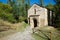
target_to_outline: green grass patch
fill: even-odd
[[[16,32],[17,31],[23,32],[24,31],[27,26],[28,28],[28,24],[27,24],[24,22],[22,22],[21,25],[16,28]]]
[[[41,28],[42,30],[40,31],[37,30],[37,33],[36,32],[31,35],[35,38],[35,40],[48,40],[48,39],[52,39],[52,40],[60,40],[60,31],[55,28],[53,28],[50,30],[50,28],[49,29],[50,31],[48,31],[48,29],[45,29],[45,28]],[[50,33],[51,30],[51,33]]]
[[[45,40],[47,39],[35,33],[33,34],[32,35],[34,39],[35,37],[35,40]]]

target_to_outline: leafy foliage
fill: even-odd
[[[56,16],[55,17],[55,26],[60,28],[60,0],[55,0],[56,4],[55,6],[54,4],[54,11]]]
[[[12,14],[12,7],[11,6],[0,3],[0,18],[7,21],[12,22],[14,21],[14,18]]]
[[[54,6],[50,3],[45,7],[51,10],[53,10]]]
[[[27,20],[27,13],[28,9],[30,6],[30,0],[27,1],[29,2],[25,2],[28,0],[8,0],[8,4],[6,4],[0,3],[0,18],[7,21],[14,23],[16,22],[23,21]],[[28,4],[29,4],[29,5],[28,6]]]
[[[56,4],[54,5],[53,6],[50,0],[50,3],[45,7],[53,11],[55,15],[54,18],[54,26],[58,28],[60,28],[60,12],[59,14],[60,10],[60,0],[54,0]]]
[[[40,0],[40,6],[43,7],[44,7],[44,0]]]

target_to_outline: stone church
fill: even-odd
[[[52,19],[52,11],[48,11],[48,9],[38,6],[40,5],[34,4],[28,11],[28,22],[32,28],[37,27],[48,26],[48,25],[53,23],[51,21]]]

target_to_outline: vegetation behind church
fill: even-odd
[[[53,18],[54,18],[54,23],[55,27],[60,28],[60,12],[59,14],[60,6],[60,0],[54,0],[56,4],[54,5],[52,5],[51,1],[48,6],[47,4],[47,8],[48,8],[53,11],[54,15],[55,14]]]
[[[2,19],[6,21],[8,21],[12,23],[20,22],[23,21],[27,22],[27,12],[30,7],[30,0],[8,0],[7,4],[0,3],[0,19]],[[54,0],[56,4],[54,5],[52,5],[51,0],[47,6],[45,6],[43,1],[45,0],[38,0],[40,1],[39,5],[43,7],[45,7],[53,11],[55,15],[54,18],[54,23],[56,27],[60,27],[60,16],[59,12],[60,8],[60,1],[58,0]]]
[[[29,0],[26,4],[25,2],[27,1],[23,0],[15,0],[17,1],[13,0],[8,0],[8,3],[6,4],[0,3],[0,19],[2,19],[8,21],[12,23],[24,21],[28,20],[27,19],[27,11],[30,6]]]

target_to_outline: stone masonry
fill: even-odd
[[[48,26],[48,20],[47,9],[39,6],[36,4],[34,4],[28,11],[28,22],[32,28],[37,27]]]

